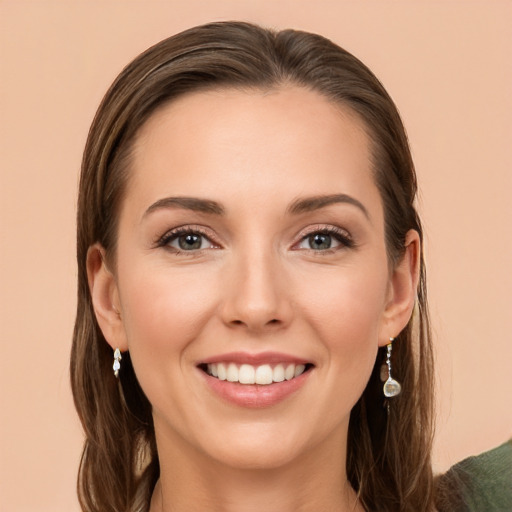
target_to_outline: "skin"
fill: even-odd
[[[360,120],[348,110],[335,105],[310,90],[288,86],[270,92],[223,90],[189,94],[158,110],[141,129],[134,147],[131,173],[120,215],[117,252],[113,268],[107,268],[102,247],[96,244],[89,250],[88,269],[93,302],[100,327],[111,347],[129,351],[140,383],[152,405],[162,475],[153,495],[151,511],[275,511],[362,510],[345,475],[346,442],[350,411],[363,392],[375,362],[377,350],[405,327],[412,312],[418,278],[419,241],[416,232],[408,232],[404,257],[395,268],[390,268],[386,253],[382,202],[371,172],[369,139]],[[276,351],[305,359],[314,365],[300,390],[274,406],[254,409],[228,403],[210,390],[196,364],[209,357],[235,351],[254,353]],[[156,243],[177,225],[204,234],[200,249],[177,253],[178,239],[167,239],[167,246]],[[225,214],[193,211],[176,205],[150,207],[166,197],[193,197],[220,203]],[[337,202],[309,211],[290,213],[290,206],[303,197],[343,194],[360,202]],[[312,245],[310,235],[333,227],[351,242],[339,241],[333,236],[329,250]]]

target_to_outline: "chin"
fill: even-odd
[[[221,429],[222,437],[217,436],[209,442],[207,447],[203,445],[204,451],[213,459],[226,466],[242,470],[269,470],[282,468],[299,461],[306,462],[308,457],[308,453],[314,452],[330,437],[329,429],[322,431],[307,429],[295,429],[288,422],[280,424],[272,422],[266,423],[246,423],[233,428]],[[344,444],[340,441],[339,446]]]
[[[297,447],[288,446],[288,442],[283,447],[283,443],[274,441],[268,442],[263,446],[253,444],[248,446],[247,442],[239,445],[234,443],[230,446],[220,447],[209,455],[223,465],[240,470],[269,470],[281,468],[293,462],[299,455]]]

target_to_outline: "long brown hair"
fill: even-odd
[[[321,36],[293,30],[271,31],[248,23],[224,22],[196,27],[162,41],[139,56],[122,71],[105,96],[93,121],[83,156],[78,205],[77,251],[78,267],[78,302],[71,361],[71,379],[74,399],[86,436],[78,480],[78,492],[81,505],[85,512],[123,512],[148,509],[152,491],[159,476],[159,464],[150,404],[139,385],[128,354],[123,355],[123,368],[118,382],[112,374],[112,352],[96,322],[87,281],[86,260],[88,247],[99,241],[105,249],[108,259],[115,268],[116,233],[120,206],[129,172],[130,152],[134,139],[144,122],[161,106],[188,92],[220,87],[269,89],[288,84],[298,85],[318,92],[332,102],[351,109],[364,122],[372,147],[374,177],[384,205],[386,242],[390,266],[395,265],[403,255],[406,232],[414,228],[423,239],[421,223],[414,205],[417,188],[415,172],[405,131],[394,103],[374,74],[354,56]],[[348,439],[347,476],[368,511],[430,511],[433,506],[433,482],[430,457],[433,427],[433,371],[431,339],[427,307],[424,260],[421,256],[420,280],[414,317],[396,339],[393,352],[393,376],[402,383],[403,392],[385,407],[379,370],[385,356],[381,348],[367,387],[351,413]]]

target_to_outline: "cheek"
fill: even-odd
[[[296,296],[300,298],[300,307],[309,327],[313,329],[317,338],[321,340],[330,369],[344,390],[352,389],[355,394],[362,391],[372,370],[378,348],[379,335],[386,301],[388,282],[387,268],[381,265],[347,268],[324,274],[317,274],[312,286],[301,286],[301,290],[297,290]]]
[[[124,323],[130,351],[135,365],[143,370],[157,366],[180,362],[182,357],[186,357],[186,348],[196,338],[214,313],[218,296],[218,287],[213,276],[206,278],[203,273],[191,269],[176,271],[164,265],[152,265],[140,269],[132,268],[131,272],[124,272],[125,279],[121,284],[120,291],[122,308],[125,319]],[[165,355],[173,356],[166,360]]]
[[[363,266],[342,268],[326,272],[318,272],[313,279],[309,279],[309,284],[304,280],[297,285],[301,288],[295,294],[299,298],[302,308],[320,329],[330,333],[330,337],[334,335],[343,339],[354,339],[355,343],[358,337],[361,342],[377,329],[384,313],[388,284],[387,270],[383,265]]]

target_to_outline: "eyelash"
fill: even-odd
[[[162,247],[167,249],[178,255],[192,256],[200,254],[205,249],[200,249],[187,251],[179,249],[170,245],[171,242],[183,235],[197,235],[204,238],[210,242],[214,248],[219,248],[218,244],[211,240],[212,236],[199,226],[184,226],[175,228],[167,232],[161,237],[157,241],[155,245],[158,247]]]
[[[298,243],[294,244],[295,247],[314,235],[326,235],[330,236],[340,243],[340,247],[337,247],[320,250],[306,249],[318,255],[326,255],[331,254],[341,249],[353,248],[355,244],[349,233],[345,230],[335,226],[325,226],[320,225],[311,227],[306,233],[302,235]]]
[[[198,226],[183,226],[173,229],[167,232],[156,241],[155,246],[166,248],[175,254],[179,255],[192,256],[200,254],[206,249],[199,249],[187,251],[170,246],[170,243],[182,235],[197,235],[204,238],[210,242],[213,247],[208,248],[219,248],[220,245],[213,241],[211,235],[205,230]],[[319,255],[323,255],[330,254],[344,248],[352,248],[356,245],[348,232],[340,228],[333,226],[323,226],[319,225],[313,227],[301,236],[299,241],[293,244],[293,248],[299,245],[310,237],[318,234],[331,236],[342,245],[340,247],[330,248],[321,250],[305,249]]]

